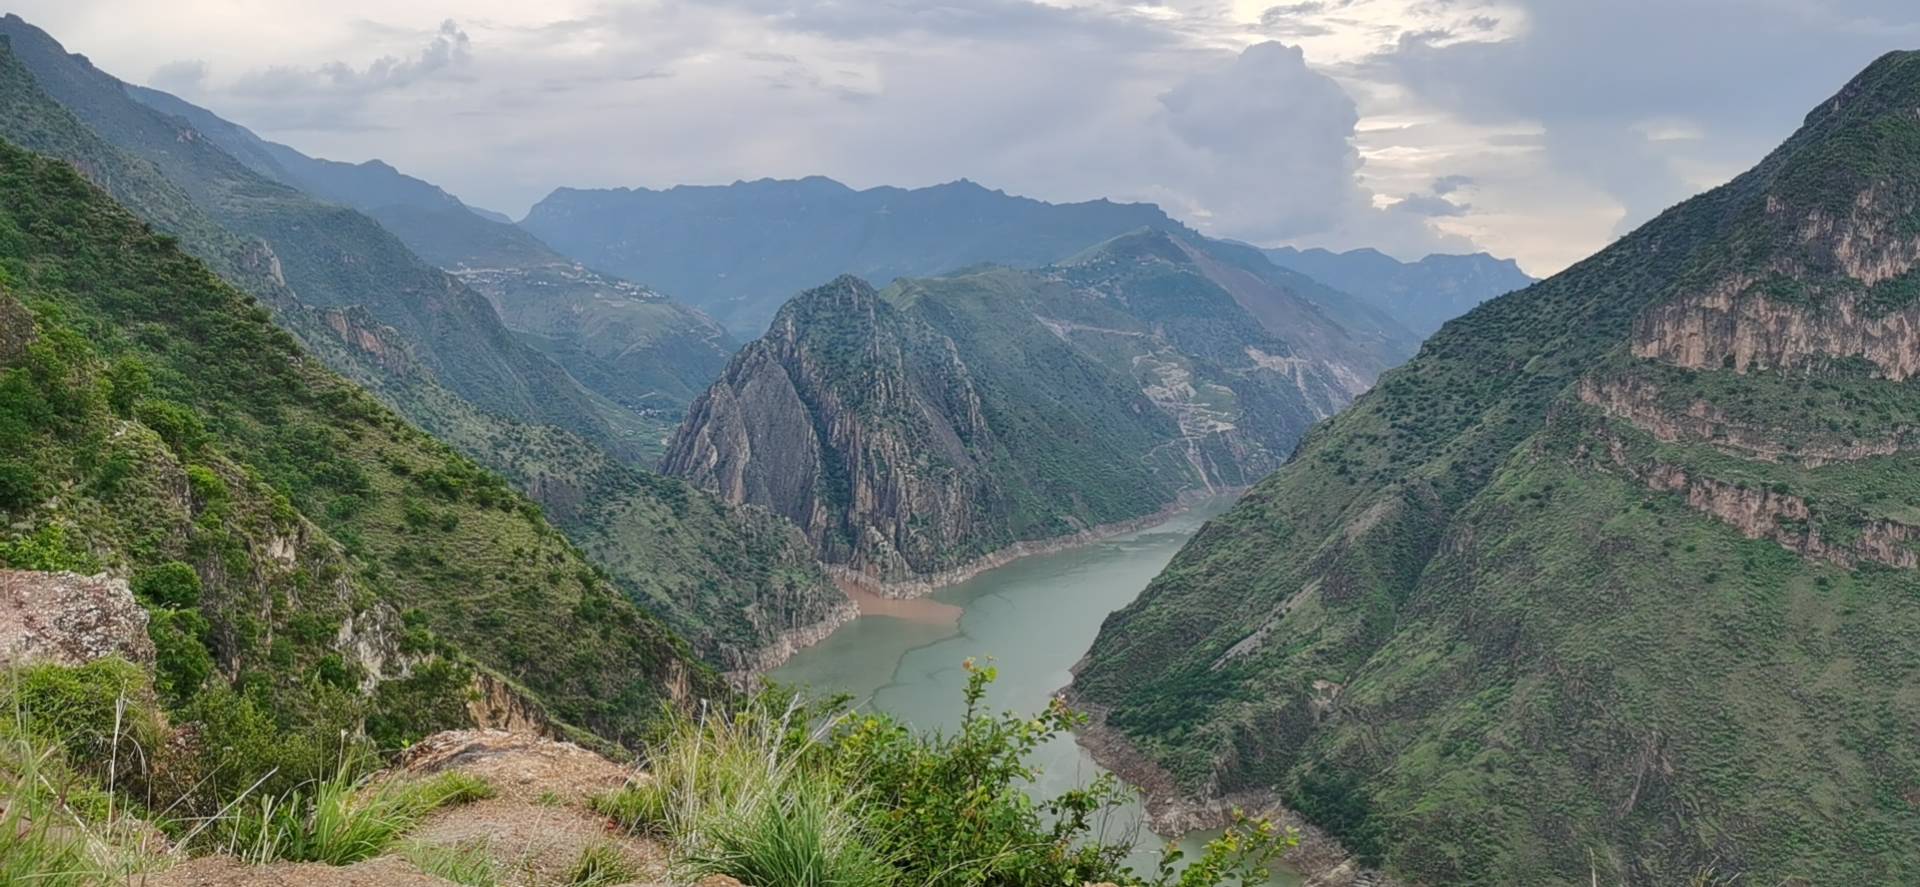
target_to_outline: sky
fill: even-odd
[[[653,187],[825,174],[857,187],[929,185],[961,178],[1042,200],[1150,200],[1205,232],[1268,246],[1374,247],[1406,259],[1432,252],[1491,251],[1542,277],[1586,256],[1673,203],[1732,178],[1789,135],[1804,114],[1885,50],[1920,47],[1920,4],[1909,0],[883,0],[464,0],[460,3],[413,0],[15,0],[10,8],[119,78],[167,90],[312,155],[351,161],[379,158],[484,207],[518,216],[555,187]]]

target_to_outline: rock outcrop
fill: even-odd
[[[800,525],[818,557],[842,578],[897,595],[916,594],[1033,550],[1129,527],[1184,503],[1189,496],[1237,491],[1280,464],[1307,427],[1345,405],[1385,364],[1379,350],[1276,281],[1281,272],[1256,254],[1155,231],[1117,238],[1062,264],[1036,272],[990,269],[943,278],[897,282],[883,293],[850,276],[800,295],[784,306],[765,336],[741,350],[718,381],[694,403],[669,445],[661,467],[733,502],[762,505]]]
[[[67,572],[38,572],[0,569],[0,666],[40,662],[74,666],[116,655],[137,663],[152,664],[156,652],[147,632],[148,615],[132,596],[126,581],[106,575],[88,576]]]

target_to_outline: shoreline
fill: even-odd
[[[1060,692],[1070,707],[1087,715],[1088,722],[1073,731],[1074,741],[1099,764],[1139,792],[1147,811],[1147,827],[1162,838],[1233,825],[1235,810],[1273,821],[1276,825],[1297,830],[1301,842],[1279,860],[1304,878],[1304,887],[1397,887],[1398,883],[1377,872],[1365,868],[1332,837],[1283,805],[1274,791],[1246,791],[1205,798],[1195,797],[1179,788],[1176,778],[1138,749],[1117,730],[1106,726],[1106,709],[1075,697],[1071,684]]]
[[[886,582],[842,566],[821,564],[826,575],[847,599],[846,606],[836,606],[826,619],[783,631],[767,644],[752,651],[748,667],[726,672],[724,677],[741,686],[748,685],[784,664],[800,651],[825,640],[841,627],[868,613],[862,602],[862,596],[885,601],[911,601],[1026,557],[1060,552],[1150,528],[1192,510],[1198,504],[1213,498],[1242,495],[1249,487],[1232,487],[1212,491],[1187,490],[1156,512],[1141,517],[1092,527],[1075,533],[1038,540],[1021,541],[990,552],[964,564],[916,579]],[[886,613],[882,604],[870,615],[901,615]]]
[[[1132,519],[1094,526],[1072,533],[1042,539],[1018,541],[950,568],[901,580],[885,580],[839,565],[823,565],[830,577],[856,586],[863,592],[884,598],[907,599],[922,597],[940,589],[965,582],[984,572],[1004,566],[1027,557],[1056,553],[1147,529],[1191,511],[1197,504],[1211,499],[1244,494],[1249,487],[1230,487],[1212,491],[1188,490],[1177,495],[1174,500],[1153,513]]]

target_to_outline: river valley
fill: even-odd
[[[1060,552],[1026,557],[913,601],[862,600],[863,615],[818,644],[802,651],[770,675],[776,681],[851,694],[859,705],[897,716],[922,729],[952,729],[960,719],[967,658],[997,665],[1000,675],[986,697],[989,709],[1037,712],[1071,679],[1069,668],[1084,654],[1108,613],[1131,602],[1207,519],[1224,511],[1232,500],[1224,497],[1207,501],[1156,526]],[[1037,751],[1033,762],[1044,771],[1038,790],[1048,796],[1084,783],[1104,772],[1071,737],[1060,737]],[[1134,804],[1106,827],[1110,839],[1138,828],[1142,839],[1132,861],[1137,870],[1150,871],[1157,861],[1161,841],[1143,830],[1144,810]],[[1210,836],[1202,833],[1182,837],[1180,845],[1191,854]],[[1282,872],[1271,884],[1298,885],[1298,878]]]

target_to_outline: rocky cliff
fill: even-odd
[[[979,567],[1047,543],[1134,525],[1196,496],[1243,487],[1278,465],[1306,428],[1363,391],[1386,361],[1309,302],[1197,242],[1153,231],[1124,236],[1039,273],[996,268],[947,278],[901,281],[881,292],[849,276],[789,301],[764,337],[743,349],[717,383],[693,405],[661,466],[734,502],[762,505],[798,523],[822,561],[847,578],[905,594],[963,578]]]

